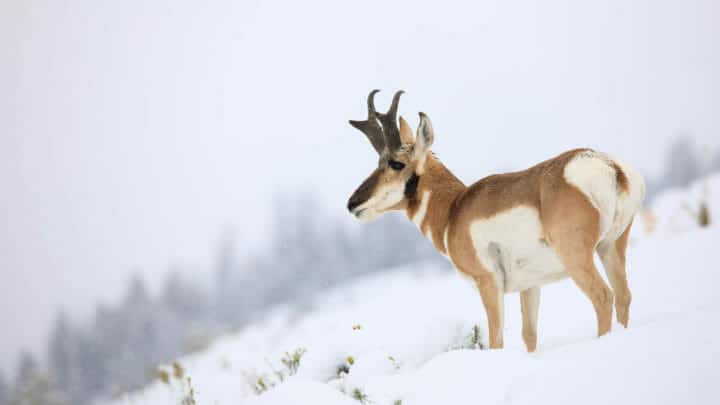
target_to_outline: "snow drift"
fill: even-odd
[[[160,379],[143,389],[102,403],[114,404],[279,404],[302,403],[325,404],[372,404],[535,403],[569,404],[644,403],[716,403],[714,383],[720,378],[720,330],[719,269],[714,254],[720,243],[720,227],[699,228],[680,216],[689,214],[685,201],[698,201],[699,184],[688,190],[672,192],[660,197],[655,212],[659,225],[654,235],[644,236],[640,225],[633,233],[628,253],[628,275],[633,296],[628,330],[614,322],[612,333],[597,339],[595,314],[590,303],[569,279],[547,286],[542,289],[537,353],[527,354],[521,339],[521,320],[518,294],[506,295],[505,350],[486,350],[485,313],[476,290],[451,270],[420,264],[410,265],[358,280],[315,297],[311,310],[298,315],[290,306],[276,309],[263,321],[221,339],[204,352],[178,359],[176,367],[163,366]],[[720,190],[719,175],[709,180],[710,189]],[[718,199],[710,199],[711,212],[717,213]]]

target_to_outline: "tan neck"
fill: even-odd
[[[438,160],[433,155],[428,155],[423,172],[419,177],[418,187],[414,197],[409,201],[406,211],[409,219],[415,223],[423,234],[429,238],[441,253],[447,254],[444,238],[444,234],[448,223],[451,206],[455,200],[467,187],[456,177]]]

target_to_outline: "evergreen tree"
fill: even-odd
[[[21,388],[17,390],[16,395],[10,401],[10,405],[68,405],[65,396],[61,393],[53,388],[46,376],[41,374],[34,374],[30,380]]]
[[[66,393],[69,398],[74,399],[78,399],[78,371],[75,364],[76,357],[72,328],[65,313],[61,313],[56,319],[55,324],[51,333],[47,351],[47,357],[50,382]]]
[[[202,319],[207,316],[208,307],[207,300],[207,296],[203,288],[184,279],[178,271],[171,271],[166,278],[163,288],[160,303],[164,308],[172,312],[182,319],[191,320]]]
[[[125,298],[123,305],[129,308],[133,307],[138,308],[146,307],[150,302],[150,297],[142,277],[136,274],[131,279]]]
[[[232,324],[239,324],[240,322],[237,309],[241,295],[240,289],[238,285],[239,277],[239,267],[236,249],[236,239],[235,234],[231,229],[226,229],[223,233],[218,244],[216,254],[214,266],[215,284],[215,290],[213,306],[214,317],[218,320]]]
[[[219,242],[215,265],[215,285],[216,291],[221,292],[225,290],[232,281],[232,278],[238,267],[238,259],[236,249],[236,245],[237,243],[235,233],[232,229],[228,228],[223,233]]]
[[[39,370],[36,360],[30,352],[24,351],[21,355],[19,362],[16,376],[15,387],[13,395],[9,402],[12,405],[66,405],[67,403],[63,394],[53,389],[46,375],[42,374]]]
[[[76,336],[77,348],[74,355],[77,366],[78,392],[79,397],[86,400],[105,391],[109,385],[109,376],[108,367],[109,359],[115,354],[118,343],[122,338],[122,330],[119,326],[117,312],[104,306],[98,306],[96,310],[94,319],[89,328]]]
[[[32,354],[28,351],[23,351],[20,356],[18,363],[15,380],[15,387],[20,388],[30,383],[37,373],[38,369],[37,362]]]
[[[666,156],[665,171],[662,182],[665,187],[680,187],[689,185],[691,182],[699,178],[703,172],[703,163],[697,149],[694,139],[688,134],[682,134],[672,143]]]
[[[9,402],[10,393],[9,392],[9,388],[4,376],[4,375],[1,370],[0,373],[0,405],[3,405]]]
[[[114,331],[114,337],[106,336],[113,345],[108,345],[108,340],[101,341],[100,352],[104,354],[103,360],[106,364],[108,376],[106,383],[112,394],[116,394],[135,387],[145,381],[149,375],[149,365],[160,355],[164,354],[158,343],[159,339],[159,334],[155,320],[156,306],[149,294],[143,279],[136,275],[129,282],[126,295],[122,306],[110,317],[98,321],[105,324],[104,329]],[[101,328],[95,328],[96,333]]]
[[[716,150],[714,157],[710,160],[709,169],[709,173],[720,173],[720,150]]]

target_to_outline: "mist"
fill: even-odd
[[[433,151],[467,184],[492,172],[522,169],[573,147],[586,146],[613,153],[654,178],[661,174],[664,153],[678,135],[689,134],[699,144],[716,151],[719,130],[720,10],[716,1],[614,1],[592,4],[567,1],[533,2],[355,2],[347,1],[265,2],[87,1],[61,2],[31,0],[0,3],[0,240],[0,311],[2,323],[0,364],[8,370],[22,348],[40,352],[55,315],[62,310],[79,319],[92,315],[97,302],[118,302],[131,275],[139,273],[156,293],[171,266],[202,283],[210,280],[215,245],[228,228],[238,233],[238,250],[250,254],[266,244],[273,199],[281,190],[310,190],[326,208],[327,217],[357,228],[344,209],[349,194],[376,165],[376,156],[364,137],[346,123],[364,116],[367,91],[381,87],[378,104],[386,106],[394,89],[406,89],[399,112],[415,127],[419,110],[431,115],[437,134]]]

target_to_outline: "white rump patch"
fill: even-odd
[[[565,180],[578,188],[598,211],[600,219],[600,231],[599,240],[603,240],[614,220],[618,194],[615,169],[611,166],[612,162],[606,155],[592,151],[586,151],[578,154],[565,166],[564,173]]]
[[[589,200],[598,211],[600,218],[600,233],[598,242],[604,240],[614,240],[618,238],[630,223],[634,214],[639,210],[644,194],[644,180],[634,170],[620,163],[603,153],[592,151],[586,151],[578,154],[567,164],[564,170],[564,177],[567,182],[577,187]],[[617,183],[617,174],[613,164],[618,165],[628,180],[628,193],[622,193]]]

